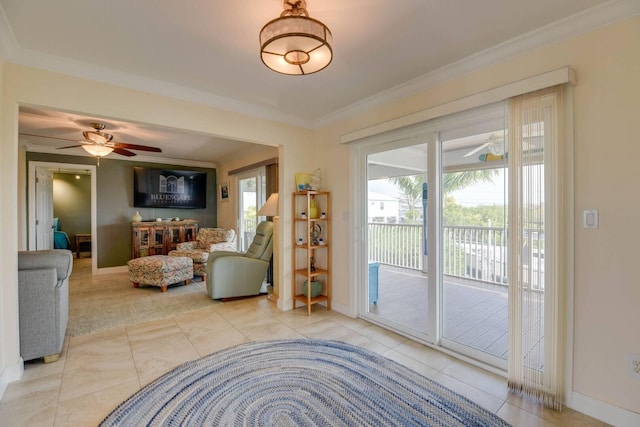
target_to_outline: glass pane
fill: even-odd
[[[467,355],[501,366],[506,362],[508,351],[508,299],[507,254],[507,207],[505,131],[497,128],[494,132],[482,133],[442,142],[442,235],[443,239],[442,316],[442,330],[443,344]]]
[[[240,193],[240,209],[241,217],[240,232],[241,250],[246,251],[251,243],[255,234],[257,222],[257,201],[258,177],[254,176],[245,179],[241,179],[239,183]]]
[[[154,240],[153,245],[156,246],[162,246],[164,242],[163,236],[164,232],[165,231],[161,228],[157,228],[159,229],[154,229]]]
[[[195,238],[195,227],[191,226],[185,226],[184,233],[185,231],[185,237],[184,241],[187,242],[193,241]]]
[[[367,191],[368,253],[367,286],[368,314],[379,317],[401,328],[427,334],[429,329],[428,308],[428,281],[426,255],[427,163],[427,143],[370,154],[367,158]]]
[[[146,248],[149,246],[149,230],[147,229],[139,229],[140,237],[140,246]]]

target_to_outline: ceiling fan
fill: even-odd
[[[466,153],[463,157],[469,157],[483,150],[487,149],[490,154],[497,156],[501,156],[505,154],[505,135],[501,133],[492,133],[486,141],[486,142]]]
[[[57,148],[62,149],[81,147],[90,154],[98,158],[103,157],[113,152],[124,156],[131,157],[137,155],[132,150],[154,152],[159,153],[163,151],[160,148],[156,147],[113,141],[114,136],[104,131],[106,124],[97,122],[93,122],[89,125],[94,129],[81,132],[85,139],[76,141],[80,144],[77,144]],[[22,133],[20,135],[51,138],[68,141],[75,141],[74,139]]]

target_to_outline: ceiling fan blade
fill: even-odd
[[[462,156],[465,157],[465,158],[473,155],[481,151],[490,145],[489,141],[485,143],[475,148],[464,155]]]
[[[160,148],[142,145],[132,144],[119,142],[115,142],[113,143],[112,143],[114,147],[119,148],[130,149],[144,151],[155,152],[159,153],[163,151]]]
[[[77,145],[73,145],[61,147],[57,147],[56,149],[64,149],[71,148],[82,147],[83,144],[79,144]]]
[[[136,153],[133,152],[119,147],[115,147],[113,150],[114,153],[129,157],[136,156]]]

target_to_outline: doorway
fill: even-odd
[[[94,275],[97,271],[97,246],[96,207],[96,167],[92,165],[57,163],[30,161],[28,167],[28,250],[34,250],[54,247],[53,234],[50,240],[46,233],[39,233],[39,228],[47,227],[53,231],[57,228],[54,223],[55,213],[54,206],[59,205],[58,213],[64,216],[58,220],[58,231],[67,233],[69,249],[74,251],[74,256],[91,254],[91,270]],[[74,181],[82,182],[82,188],[89,189],[88,204],[80,203],[82,207],[60,208],[60,204],[66,203],[64,199],[70,204],[76,204],[73,200],[78,201],[79,187],[72,185]],[[51,176],[51,185],[41,185],[41,175]],[[50,203],[50,207],[42,208],[45,201]],[[54,191],[54,186],[59,186],[58,191]],[[77,243],[81,244],[80,248],[76,248]],[[57,174],[59,179],[53,179]]]
[[[502,369],[506,368],[508,344],[508,289],[506,279],[507,218],[506,191],[506,157],[504,152],[505,112],[504,102],[402,130],[396,135],[383,135],[356,149],[362,172],[359,185],[366,199],[361,201],[361,219],[366,226],[360,258],[362,271],[360,307],[362,317],[421,341],[444,347]]]
[[[434,277],[428,273],[428,256],[426,232],[428,192],[428,145],[435,142],[435,135],[423,135],[419,140],[412,138],[398,140],[378,147],[366,155],[366,175],[367,195],[366,212],[367,230],[366,234],[367,256],[366,316],[379,322],[426,341],[433,341],[434,329],[435,294],[431,285]]]
[[[240,251],[246,251],[252,242],[254,237],[258,221],[257,210],[258,212],[258,206],[262,206],[266,200],[266,173],[265,166],[241,173],[237,177],[238,211],[238,224]]]

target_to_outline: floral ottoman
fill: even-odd
[[[171,257],[187,257],[193,260],[193,272],[194,276],[198,276],[202,277],[202,281],[206,283],[206,272],[205,270],[207,261],[209,256],[209,252],[201,250],[196,249],[192,250],[174,250],[170,251],[168,255]]]
[[[171,257],[163,255],[154,255],[130,260],[127,262],[130,280],[136,289],[140,284],[156,286],[160,287],[162,292],[166,292],[168,285],[178,283],[184,281],[187,286],[193,277],[193,262],[191,258],[187,257]]]

